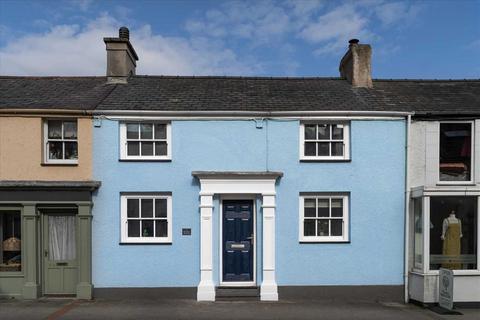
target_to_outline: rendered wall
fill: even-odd
[[[43,159],[43,122],[41,117],[0,117],[0,180],[45,180],[50,181],[55,180],[59,181],[64,180],[91,180],[92,176],[92,157],[91,153],[92,141],[92,120],[86,118],[78,119],[78,152],[79,156],[78,165],[72,166],[47,165],[42,165]]]
[[[259,130],[253,121],[172,121],[172,162],[133,162],[119,161],[119,127],[117,121],[103,120],[101,127],[94,128],[94,179],[102,181],[102,186],[94,197],[93,218],[93,282],[96,287],[148,287],[197,286],[199,281],[200,236],[199,231],[199,184],[190,174],[195,170],[282,171],[284,175],[277,184],[276,233],[276,261],[277,281],[279,285],[399,285],[403,283],[403,264],[405,121],[351,121],[351,162],[329,163],[299,163],[299,121],[269,121]],[[120,192],[171,191],[173,202],[173,243],[169,245],[120,245]],[[302,244],[298,242],[299,193],[308,191],[347,191],[351,193],[350,214],[350,243],[334,244]],[[218,282],[219,240],[218,199],[214,209],[214,273]],[[192,236],[181,236],[181,228],[192,228]],[[261,209],[257,208],[257,230],[261,230]],[[261,248],[257,253],[257,271],[261,266]]]

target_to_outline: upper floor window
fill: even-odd
[[[45,148],[44,152],[45,158],[45,163],[59,163],[74,164],[78,163],[78,148],[77,125],[77,120],[48,120],[44,122],[44,134]]]
[[[439,175],[440,181],[472,181],[472,151],[473,147],[472,130],[472,122],[460,122],[450,123],[446,122],[444,123],[440,123],[440,144],[439,167]]]
[[[349,127],[348,123],[337,123],[327,122],[325,123],[303,123],[300,127],[300,160],[349,160]]]
[[[167,160],[171,159],[170,126],[168,123],[145,122],[138,123],[120,123],[120,145],[121,159],[128,160]]]

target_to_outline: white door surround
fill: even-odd
[[[258,194],[262,196],[263,227],[262,260],[262,281],[260,289],[260,299],[266,301],[278,301],[278,294],[275,273],[275,181],[284,174],[280,172],[235,172],[195,171],[191,174],[200,180],[200,270],[201,274],[197,292],[197,301],[215,301],[215,285],[213,281],[213,223],[212,219],[213,213],[213,198],[215,194],[221,195],[230,194],[243,194],[247,195]]]

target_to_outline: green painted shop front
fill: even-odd
[[[91,195],[99,186],[99,182],[9,182],[1,181],[0,186],[0,297],[13,297],[27,299],[35,299],[42,296],[73,296],[80,299],[91,299],[93,291],[91,265],[91,234],[92,208]]]

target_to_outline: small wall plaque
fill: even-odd
[[[182,235],[186,236],[190,236],[191,234],[191,229],[189,228],[182,228]]]

